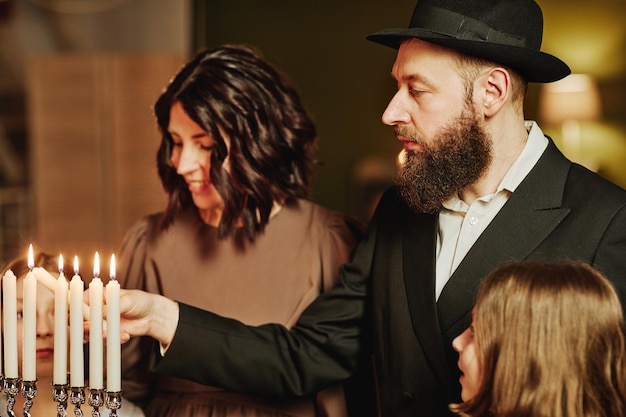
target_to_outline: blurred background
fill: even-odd
[[[389,73],[396,51],[365,41],[365,36],[380,29],[407,26],[416,0],[355,0],[302,2],[281,0],[0,0],[0,265],[19,254],[26,254],[29,243],[49,252],[82,257],[88,271],[95,251],[106,257],[119,248],[125,230],[143,215],[163,209],[164,196],[156,172],[155,155],[159,139],[150,107],[176,70],[197,51],[224,43],[243,43],[257,47],[266,58],[281,68],[296,85],[318,126],[321,164],[314,183],[313,200],[334,209],[346,211],[366,221],[379,193],[390,184],[400,147],[391,130],[379,120],[396,87]],[[568,157],[596,171],[621,186],[626,188],[626,23],[626,0],[537,0],[544,12],[544,51],[555,54],[568,63],[576,75],[546,86],[531,84],[526,104],[527,118],[537,120]]]

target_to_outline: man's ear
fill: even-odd
[[[491,117],[497,113],[504,105],[511,95],[511,78],[509,72],[505,69],[501,67],[494,67],[478,80],[483,84],[479,85],[483,94],[481,101],[484,115],[486,118]]]

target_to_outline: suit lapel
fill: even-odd
[[[515,260],[524,260],[558,225],[569,212],[569,208],[561,207],[564,187],[570,164],[550,141],[548,147],[538,162],[476,242],[467,254],[444,288],[438,302],[438,308],[443,331],[447,330],[470,311],[473,306],[473,297],[483,277],[492,269],[503,262]],[[473,296],[467,297],[468,291]]]
[[[403,265],[405,284],[413,328],[419,342],[442,382],[447,385],[448,367],[444,352],[441,338],[432,336],[441,334],[434,297],[435,278],[436,240],[438,224],[438,216],[408,212],[406,226],[403,235]]]
[[[550,139],[548,147],[534,168],[523,181],[468,253],[446,285],[437,303],[434,298],[436,247],[438,227],[438,216],[414,213],[407,210],[403,243],[403,264],[405,284],[413,328],[421,346],[440,379],[447,385],[449,381],[449,371],[442,339],[432,335],[442,334],[471,311],[475,292],[482,279],[489,271],[502,262],[513,260],[523,260],[540,244],[569,213],[569,209],[562,207],[563,191],[571,163],[559,151]]]

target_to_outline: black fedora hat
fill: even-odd
[[[571,73],[570,68],[557,57],[540,51],[543,28],[543,16],[540,8],[534,0],[418,0],[408,28],[399,28],[383,30],[367,36],[368,40],[397,49],[404,38],[416,38],[432,43],[455,49],[463,53],[492,61],[512,68],[520,72],[528,82],[551,82],[563,78]]]

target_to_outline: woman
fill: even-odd
[[[307,200],[316,141],[316,129],[293,86],[273,67],[252,50],[242,46],[224,46],[199,54],[179,71],[155,104],[156,119],[162,138],[157,158],[159,175],[168,197],[165,210],[142,220],[129,230],[119,257],[120,279],[123,288],[134,288],[156,293],[250,324],[280,323],[287,327],[294,324],[303,310],[319,293],[332,287],[338,280],[338,266],[349,260],[363,228],[346,216],[323,208]],[[152,341],[132,340],[123,347],[123,384],[125,395],[144,404],[148,417],[197,416],[288,416],[346,415],[341,387],[335,387],[311,397],[285,401],[270,400],[163,376],[151,377],[147,370],[148,354]]]
[[[486,277],[480,287],[474,309],[472,326],[452,341],[459,354],[463,403],[451,406],[452,410],[464,416],[595,417],[626,416],[626,347],[622,309],[617,294],[609,281],[593,268],[585,264],[512,263],[500,267]]]
[[[53,400],[52,391],[54,356],[54,294],[45,286],[38,281],[37,286],[36,315],[36,359],[37,393],[30,411],[31,416],[56,416],[58,403]],[[11,270],[16,277],[16,288],[18,361],[21,365],[22,344],[23,336],[22,331],[23,281],[29,270],[27,257],[19,257],[11,261],[0,274],[2,278],[7,270]],[[46,253],[39,252],[34,255],[34,264],[45,269],[55,276],[58,276],[58,259]],[[141,409],[129,401],[122,399],[122,406],[118,411],[118,417],[144,417]],[[7,393],[3,390],[0,399],[0,416],[7,417]],[[14,412],[19,416],[24,406],[24,397],[19,393],[15,398]],[[87,413],[91,411],[91,407],[87,403],[81,406],[83,412]],[[70,415],[74,407],[68,400],[67,411]],[[64,271],[72,271],[73,266],[65,264]],[[104,407],[99,410],[104,412]]]

